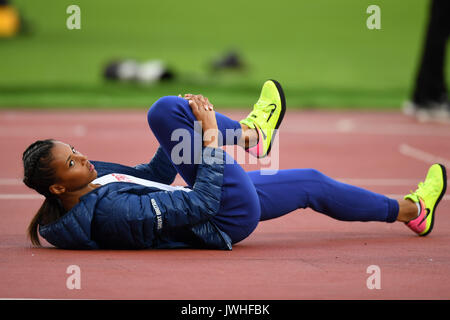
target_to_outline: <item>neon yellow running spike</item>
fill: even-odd
[[[418,217],[405,224],[420,236],[426,236],[432,231],[434,223],[434,217],[436,210],[436,208],[446,191],[446,184],[447,180],[445,167],[440,164],[433,164],[428,171],[425,181],[418,184],[417,190],[405,196],[404,198],[420,204],[420,213]]]
[[[251,128],[255,128],[258,132],[258,141],[257,145],[246,150],[251,154],[258,158],[262,158],[268,155],[271,149],[272,143],[279,127],[283,119],[286,109],[286,105],[284,93],[280,84],[274,80],[269,80],[264,83],[260,96],[253,109],[247,117],[239,122]]]

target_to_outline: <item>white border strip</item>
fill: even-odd
[[[347,184],[355,185],[372,186],[408,186],[415,187],[421,181],[423,181],[424,177],[420,178],[414,179],[407,178],[401,179],[402,178],[397,179],[393,178],[392,179],[386,178],[375,179],[347,178],[340,178],[334,179]]]
[[[328,123],[319,122],[315,123],[313,121],[298,123],[289,123],[285,124],[280,132],[284,133],[301,134],[321,134],[344,133],[358,133],[372,135],[377,135],[418,136],[445,137],[450,137],[450,130],[444,126],[436,128],[430,127],[425,127],[422,125],[397,124],[393,123],[389,125],[383,125],[360,122],[356,123],[354,119],[345,118],[335,121],[331,121]]]
[[[399,147],[399,152],[404,155],[423,162],[431,164],[435,163],[439,163],[444,165],[445,167],[450,168],[450,160],[444,158],[413,147],[407,144],[401,144]]]
[[[46,199],[42,195],[38,194],[0,194],[0,200],[42,200]],[[386,194],[387,197],[398,199],[402,199],[406,195],[404,194]],[[444,195],[442,199],[443,200],[450,200],[450,195]]]
[[[0,178],[0,185],[24,185],[21,179],[15,178]]]
[[[43,196],[39,194],[0,194],[0,200],[33,200],[38,199],[43,200],[45,199],[44,196]]]
[[[29,125],[11,124],[6,124],[4,122],[0,128],[0,137],[19,137],[48,136],[54,135],[56,132],[60,135],[65,135],[79,137],[85,137],[87,134],[87,127],[81,124],[69,126],[65,125],[39,125],[33,124]]]
[[[334,178],[335,180],[343,182],[349,184],[359,185],[374,186],[395,186],[416,185],[425,178],[423,177],[419,178]],[[17,185],[25,186],[20,178],[0,178],[0,186],[19,186]]]
[[[389,198],[391,198],[395,199],[400,200],[404,198],[405,194],[386,194],[385,196]],[[449,201],[450,199],[450,195],[444,195],[441,200],[445,201]]]

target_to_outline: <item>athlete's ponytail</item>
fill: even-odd
[[[49,187],[55,182],[55,170],[49,165],[53,159],[51,151],[54,145],[54,140],[48,139],[46,140],[39,140],[30,145],[24,152],[22,157],[24,169],[24,176],[23,181],[29,188],[33,189],[45,197],[45,200],[30,223],[27,232],[30,239],[33,245],[37,246],[41,246],[38,234],[38,230],[39,224],[45,224],[55,220],[62,216],[65,212],[58,198],[49,191]]]

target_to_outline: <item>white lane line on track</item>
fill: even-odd
[[[354,185],[375,186],[407,186],[411,185],[414,186],[424,179],[424,177],[420,178],[361,178],[335,178],[335,180]],[[25,186],[20,178],[0,178],[0,186]],[[447,180],[448,184],[450,185],[450,180]]]
[[[27,194],[23,193],[25,194],[0,194],[0,200],[44,200],[44,197],[38,194]],[[406,195],[404,194],[386,194],[387,197],[395,199],[402,199]],[[446,201],[450,201],[450,195],[444,195],[442,199],[442,200]]]
[[[0,200],[34,200],[39,199],[43,200],[44,198],[42,195],[38,194],[23,193],[21,194],[0,194]]]
[[[18,297],[20,298],[0,298],[0,300],[36,300],[40,301],[49,300],[60,300],[64,301],[73,300],[96,300],[94,299],[88,299],[82,298],[82,299],[64,298],[58,298],[54,299],[52,298],[22,298]]]
[[[337,131],[342,132],[350,132],[355,130],[355,125],[353,120],[349,119],[342,119],[337,121],[335,127]]]
[[[13,185],[22,185],[23,183],[21,179],[15,178],[0,178],[0,185],[4,186]]]
[[[349,178],[337,178],[338,181],[348,184],[354,185],[373,186],[416,186],[419,182],[423,180],[423,178],[411,179],[398,179],[394,178],[374,179]]]
[[[0,137],[24,137],[40,135],[41,136],[51,136],[56,133],[59,135],[66,135],[78,137],[83,137],[87,135],[87,130],[86,126],[80,124],[78,125],[70,125],[66,126],[56,125],[19,125],[2,125],[0,128]]]
[[[405,194],[386,194],[385,196],[389,198],[394,198],[392,199],[400,200],[404,198]],[[444,195],[441,200],[444,201],[449,201],[450,199],[450,195]]]
[[[378,135],[394,135],[417,136],[450,137],[450,131],[447,126],[443,126],[435,128],[431,127],[425,127],[421,125],[407,124],[390,124],[389,126],[380,124],[358,123],[351,119],[341,119],[327,124],[321,123],[314,123],[314,122],[291,124],[287,123],[281,128],[280,132],[293,133],[316,134],[345,133],[356,133]]]
[[[443,164],[446,168],[450,168],[450,160],[447,159],[427,152],[417,148],[411,146],[407,144],[401,144],[399,147],[399,152],[404,155],[412,158],[429,164],[438,163]]]

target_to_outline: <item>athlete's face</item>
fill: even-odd
[[[50,191],[55,194],[60,194],[79,190],[85,187],[97,177],[97,172],[92,164],[88,161],[87,157],[79,152],[72,146],[56,140],[52,149],[53,160],[51,164],[56,174],[56,183],[50,187]]]

